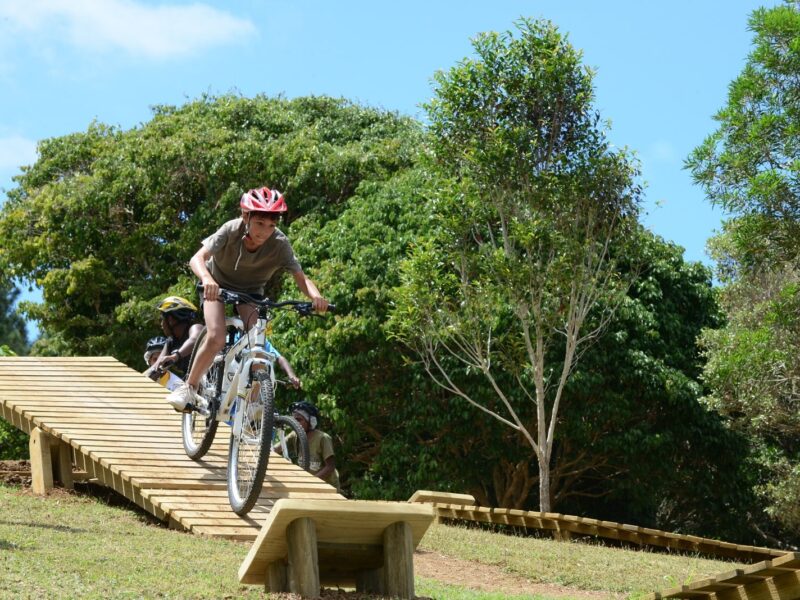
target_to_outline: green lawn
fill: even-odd
[[[199,537],[167,529],[147,515],[128,506],[111,506],[98,496],[60,491],[45,498],[32,496],[28,491],[0,485],[0,598],[268,598],[259,586],[241,586],[235,575],[248,550],[248,544]],[[421,546],[451,556],[493,565],[533,581],[565,585],[578,590],[603,590],[633,598],[645,591],[662,589],[733,568],[732,564],[689,557],[607,548],[599,545],[508,536],[475,529],[437,525],[430,529]],[[427,579],[417,579],[417,594],[448,600],[504,599],[505,595],[483,593]]]

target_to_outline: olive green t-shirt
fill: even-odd
[[[309,471],[314,474],[321,470],[327,458],[334,456],[333,443],[330,435],[319,430],[312,430],[308,435],[310,462]],[[340,485],[338,470],[334,469],[324,480],[338,490]],[[296,454],[296,449],[297,441],[294,433],[290,433],[286,438],[286,442],[289,447],[290,451]]]
[[[267,241],[253,252],[248,251],[244,245],[245,225],[241,217],[225,223],[213,234],[202,241],[203,246],[209,251],[211,257],[206,266],[214,279],[222,287],[236,291],[263,294],[265,285],[278,269],[286,269],[292,272],[297,272],[303,270],[294,253],[288,238],[277,228]]]

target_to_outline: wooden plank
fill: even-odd
[[[408,500],[409,503],[434,503],[451,504],[467,506],[473,506],[478,504],[472,495],[467,494],[444,492],[424,490],[418,490]]]

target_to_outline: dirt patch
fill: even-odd
[[[30,487],[31,483],[31,474],[30,476],[31,467],[30,462],[26,460],[4,460],[0,462],[0,482],[7,485]]]
[[[414,555],[414,570],[415,576],[431,579],[445,583],[482,591],[521,595],[539,594],[555,597],[563,596],[571,598],[592,599],[612,599],[618,597],[608,592],[587,591],[553,584],[536,583],[522,577],[507,573],[498,567],[455,558],[428,551],[417,550]]]

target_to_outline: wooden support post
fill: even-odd
[[[289,591],[305,598],[317,598],[320,594],[320,586],[317,541],[316,527],[313,520],[307,516],[296,519],[289,524],[286,530],[286,538],[288,550]]]
[[[414,598],[413,551],[413,539],[411,526],[407,521],[394,523],[385,529],[383,537],[384,545],[384,576],[385,592],[388,596],[409,599]]]
[[[265,591],[269,593],[277,593],[288,592],[287,571],[287,566],[284,561],[280,560],[268,564],[265,585]]]
[[[358,572],[356,576],[356,591],[367,594],[384,595],[383,576],[383,568],[377,568],[375,569],[369,569]]]
[[[50,447],[50,436],[38,427],[35,427],[30,434],[29,449],[31,462],[32,484],[32,490],[35,495],[44,495],[53,488],[53,472]]]
[[[72,455],[71,446],[62,440],[51,438],[51,459],[54,470],[54,478],[66,489],[74,489],[74,484],[72,474]]]

